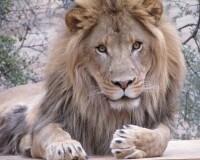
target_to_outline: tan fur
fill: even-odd
[[[170,138],[170,131],[173,127],[173,119],[174,115],[177,111],[177,100],[180,89],[184,79],[185,69],[185,65],[183,56],[181,52],[180,41],[175,29],[166,18],[162,14],[163,10],[161,2],[156,0],[76,0],[76,6],[68,12],[65,19],[67,27],[63,27],[63,30],[55,41],[51,50],[52,53],[49,60],[46,73],[45,94],[44,98],[29,110],[26,119],[30,127],[33,129],[32,146],[31,152],[33,157],[37,157],[49,159],[54,158],[54,160],[67,158],[72,160],[75,156],[82,160],[86,158],[84,148],[89,155],[95,154],[100,155],[110,154],[110,149],[117,158],[136,158],[149,157],[161,155],[164,151]],[[132,46],[137,40],[143,43],[142,50],[137,52],[132,52]],[[106,45],[108,53],[99,53],[97,50],[98,45]],[[127,81],[131,82],[124,91],[118,85]],[[126,133],[118,133],[124,124],[133,124],[130,126],[125,126],[123,130]],[[128,148],[128,150],[124,150],[123,147]],[[123,99],[123,94],[127,97]],[[22,139],[21,144],[25,144]],[[81,148],[82,152],[76,148]],[[14,102],[5,105],[8,106]],[[120,143],[117,141],[120,137]]]

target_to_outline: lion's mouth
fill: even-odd
[[[119,100],[127,101],[130,100],[136,100],[140,98],[142,96],[140,95],[134,98],[132,98],[125,96],[124,96],[120,99]]]
[[[127,96],[123,95],[125,96],[123,96],[120,98],[116,100],[113,100],[109,99],[110,101],[115,102],[120,102],[118,101],[123,102],[128,102],[138,100],[141,98],[141,95],[136,96],[138,97],[131,98]]]
[[[141,95],[138,96],[133,98],[132,98],[125,96],[121,97],[120,99],[114,100],[109,99],[109,103],[111,108],[119,110],[124,109],[130,109],[128,110],[132,109],[131,110],[135,108],[138,108],[140,106],[141,100]]]

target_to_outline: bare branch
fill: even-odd
[[[197,36],[196,38],[195,36],[194,40],[197,46],[198,51],[200,54],[200,46],[198,40]]]
[[[191,24],[187,24],[179,28],[178,27],[178,31],[180,31],[185,28],[195,26],[197,24],[192,23]]]
[[[198,13],[199,11],[199,16],[197,24],[195,29],[194,30],[193,34],[187,39],[183,42],[184,45],[188,43],[191,39],[194,39],[197,35],[200,28],[200,0],[199,2],[199,9]]]

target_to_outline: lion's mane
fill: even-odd
[[[181,52],[180,41],[174,28],[164,16],[160,17],[152,17],[148,12],[148,8],[142,7],[143,0],[115,0],[117,1],[107,0],[104,1],[98,0],[94,4],[92,0],[76,0],[77,6],[85,11],[80,19],[87,15],[87,20],[83,20],[79,28],[75,28],[70,31],[66,26],[62,33],[55,42],[51,50],[52,53],[47,67],[46,78],[46,87],[47,93],[40,108],[40,117],[35,126],[34,130],[36,131],[49,123],[54,122],[60,123],[63,129],[70,133],[73,138],[81,142],[83,146],[89,154],[103,154],[109,152],[109,144],[113,134],[116,129],[121,128],[123,124],[129,123],[149,128],[152,128],[159,123],[163,123],[167,125],[171,128],[173,123],[173,117],[177,110],[177,104],[179,91],[184,79],[185,69],[184,59]],[[124,110],[119,111],[110,108],[106,98],[102,95],[91,96],[90,91],[91,86],[98,86],[94,79],[90,76],[86,70],[85,57],[87,56],[82,51],[79,46],[95,25],[98,25],[98,18],[102,12],[108,12],[112,13],[123,12],[124,8],[146,28],[152,35],[153,42],[150,49],[154,52],[152,66],[146,78],[148,82],[159,86],[159,89],[149,89],[143,93],[142,102],[140,107],[136,108],[132,111]],[[79,30],[74,34],[72,33],[76,30]]]

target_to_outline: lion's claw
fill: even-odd
[[[115,157],[120,159],[123,158],[127,159],[134,158],[142,158],[146,157],[146,153],[144,151],[137,149],[134,143],[135,142],[131,140],[131,139],[123,137],[119,137],[121,138],[114,138],[111,143],[110,148],[111,146],[111,151]]]
[[[46,148],[46,159],[49,160],[84,160],[88,159],[86,154],[80,143],[74,140],[70,140],[70,141],[56,143],[52,144]]]
[[[116,131],[113,136],[113,139],[110,146],[112,152],[116,158],[123,158],[127,159],[134,158],[143,158],[147,156],[151,151],[152,146],[157,146],[155,141],[158,138],[156,133],[152,130],[132,125],[126,125],[121,129]]]

